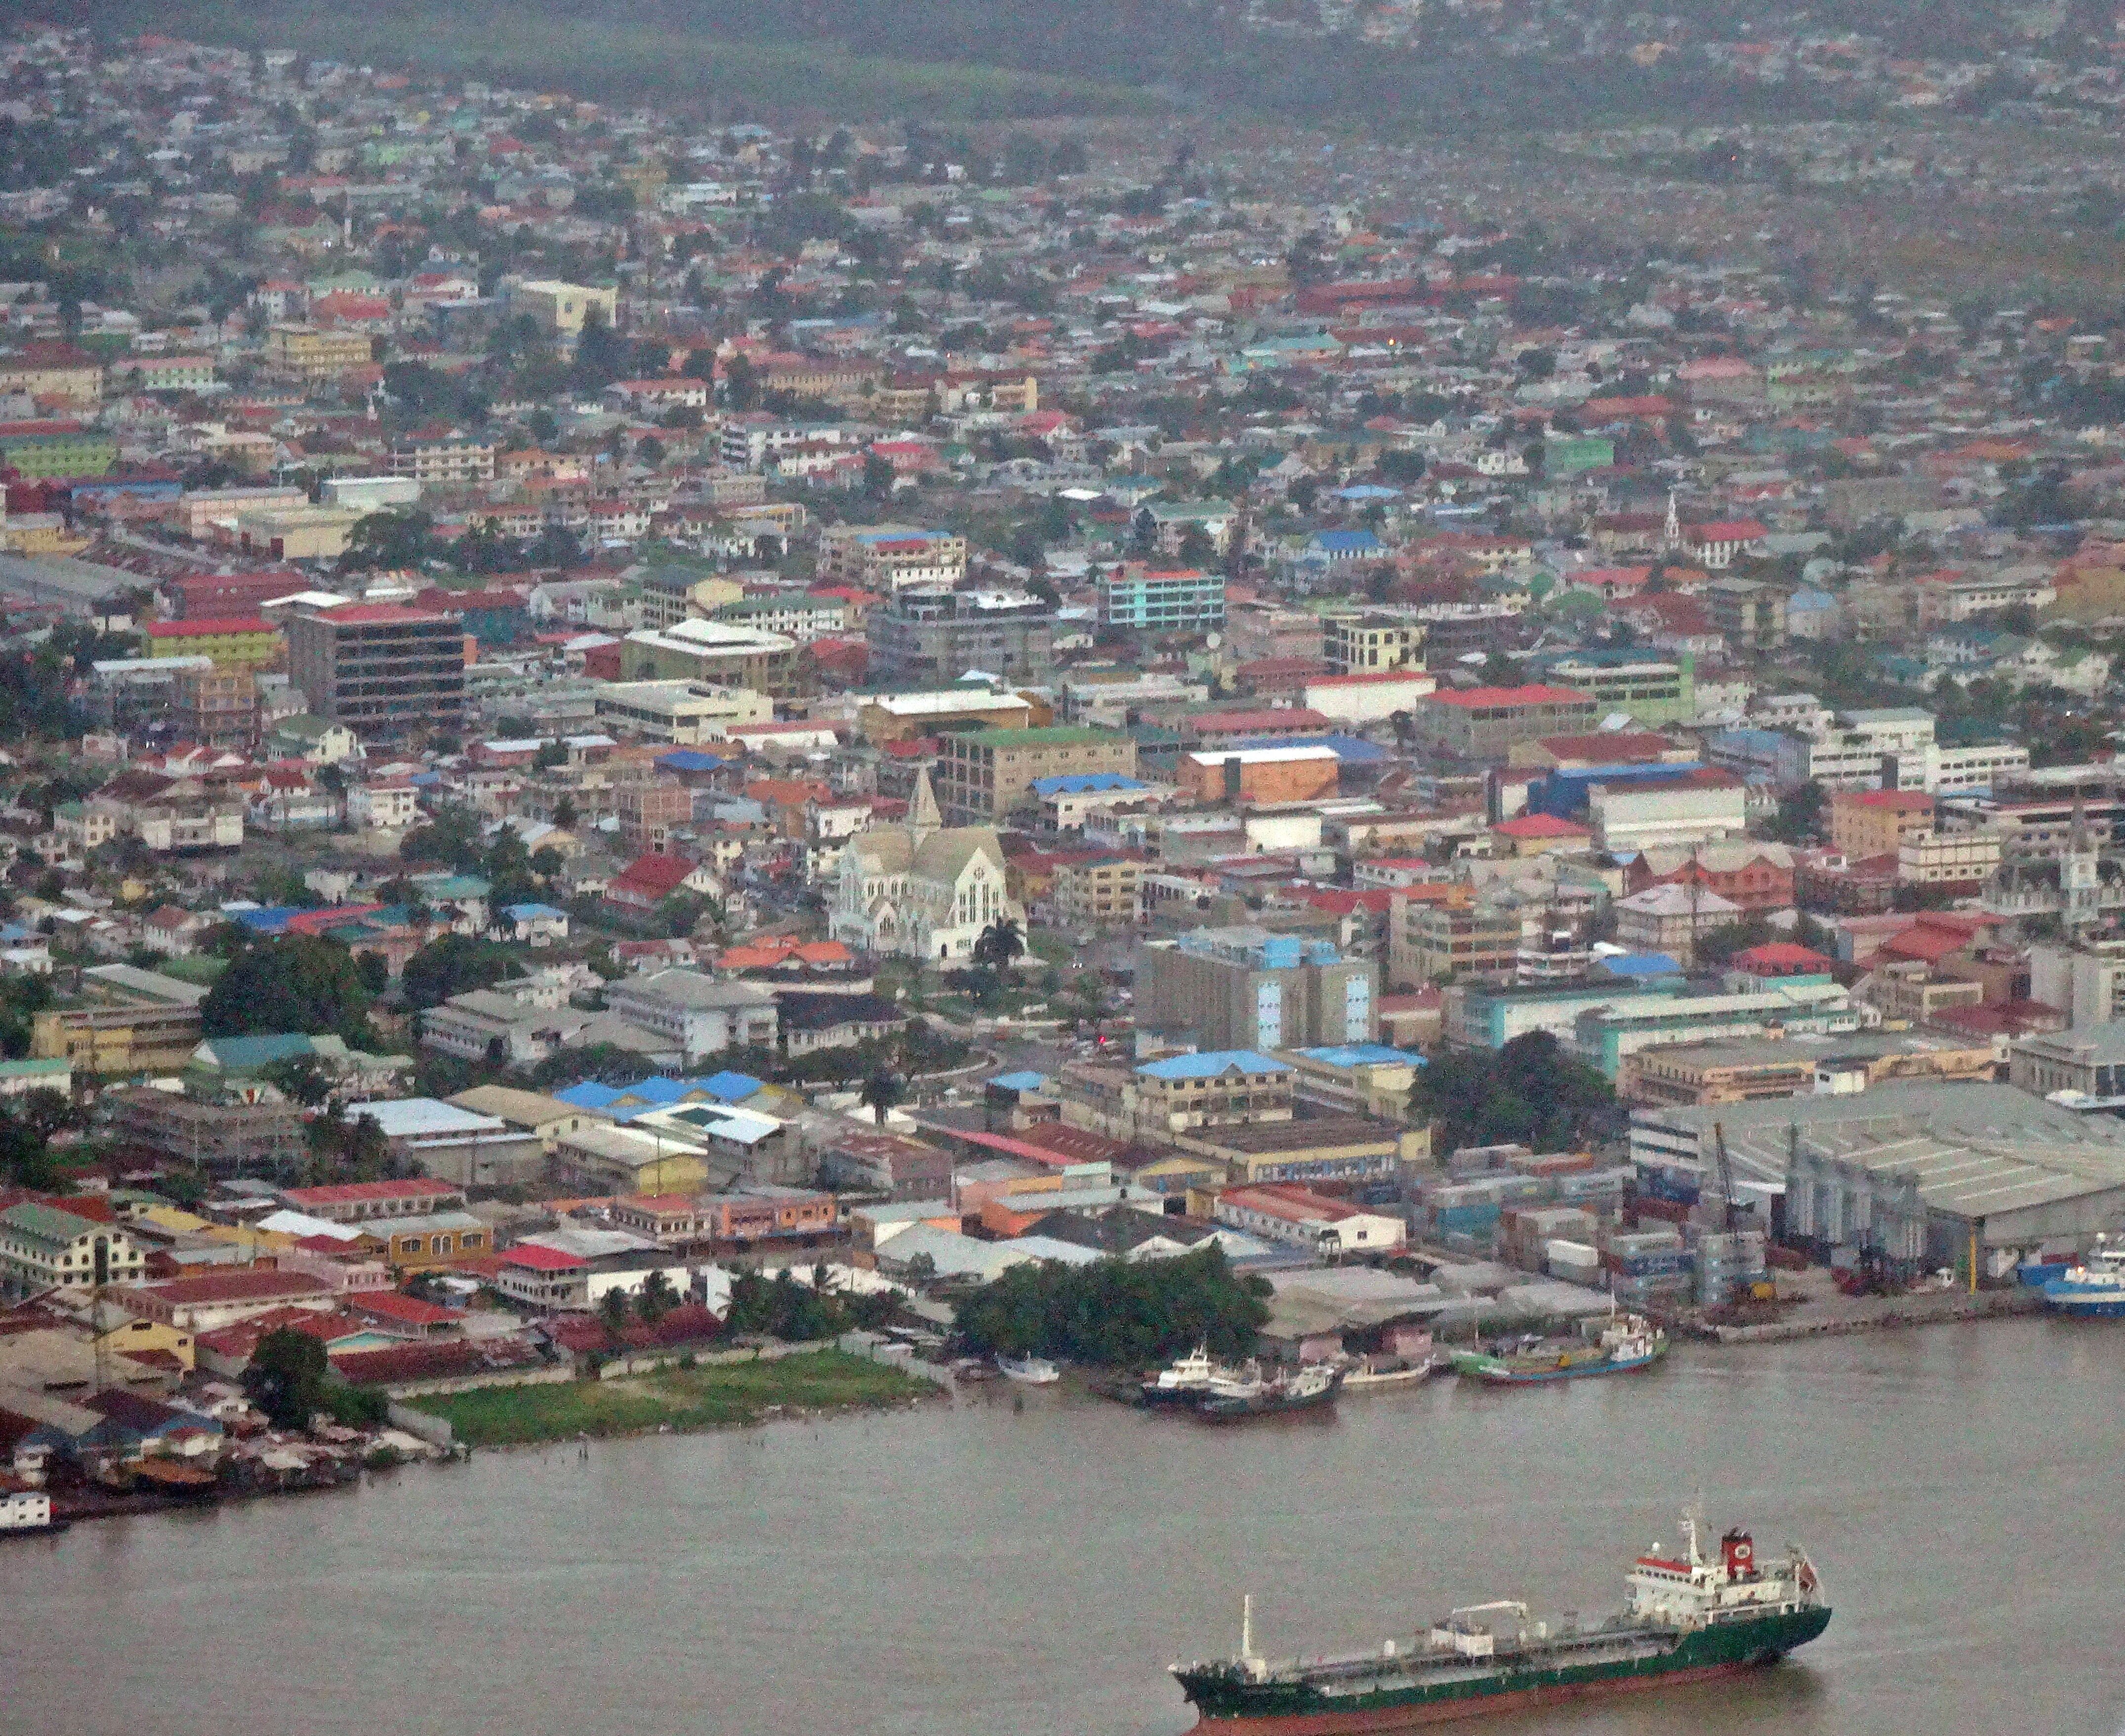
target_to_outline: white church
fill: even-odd
[[[873,827],[850,839],[840,856],[829,910],[829,937],[874,955],[893,954],[933,961],[968,961],[982,930],[1000,920],[1023,922],[1023,910],[1006,895],[1004,859],[998,833],[991,826],[945,828],[926,771],[921,773],[905,824]]]

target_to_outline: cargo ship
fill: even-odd
[[[1684,1515],[1684,1547],[1678,1556],[1653,1548],[1628,1570],[1629,1602],[1623,1611],[1596,1625],[1530,1623],[1527,1605],[1507,1600],[1461,1607],[1409,1640],[1388,1640],[1374,1653],[1273,1662],[1254,1652],[1251,1598],[1244,1607],[1241,1651],[1234,1658],[1170,1667],[1206,1729],[1241,1736],[1353,1736],[1713,1679],[1774,1663],[1823,1632],[1831,1616],[1812,1564],[1798,1546],[1771,1561],[1759,1560],[1746,1531],[1729,1529],[1713,1557],[1700,1550],[1700,1517]]]
[[[1497,1385],[1534,1384],[1581,1376],[1631,1371],[1651,1367],[1666,1353],[1666,1334],[1640,1316],[1628,1314],[1609,1320],[1597,1339],[1530,1339],[1494,1351],[1475,1349],[1454,1352],[1453,1362],[1455,1373]]]

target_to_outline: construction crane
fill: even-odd
[[[1717,1226],[1722,1234],[1733,1233],[1733,1179],[1732,1165],[1723,1132],[1723,1123],[1715,1122],[1713,1127],[1714,1176],[1718,1191],[1718,1214]]]

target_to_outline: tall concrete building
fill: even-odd
[[[1370,960],[1345,957],[1335,943],[1242,925],[1198,929],[1171,941],[1147,941],[1138,951],[1135,1011],[1140,1026],[1192,1028],[1202,1049],[1293,1049],[1376,1040],[1378,1030],[1376,965]]]
[[[868,623],[873,673],[949,684],[974,670],[1014,681],[1042,680],[1052,671],[1056,610],[1029,595],[1007,591],[969,591],[912,588],[896,592],[885,607],[871,611]]]
[[[290,680],[308,697],[312,714],[346,725],[365,736],[403,736],[426,731],[460,731],[464,726],[465,646],[463,619],[455,614],[386,605],[351,604],[332,607],[300,605],[284,619]]]
[[[1138,769],[1136,741],[1119,731],[1060,726],[1025,729],[986,728],[948,732],[940,736],[935,791],[945,819],[953,826],[992,824],[1032,801],[1034,781],[1052,778],[1104,774],[1133,776]]]

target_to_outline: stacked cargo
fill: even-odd
[[[1441,1238],[1455,1234],[1486,1239],[1496,1233],[1504,1208],[1534,1200],[1538,1194],[1538,1183],[1532,1179],[1509,1173],[1493,1174],[1473,1179],[1426,1183],[1419,1191],[1416,1216],[1420,1227]]]
[[[1679,1230],[1662,1229],[1610,1232],[1606,1240],[1604,1263],[1609,1273],[1613,1291],[1620,1306],[1637,1310],[1673,1310],[1687,1305],[1692,1291],[1689,1258]]]
[[[1553,1177],[1553,1195],[1559,1203],[1581,1206],[1606,1219],[1618,1216],[1635,1180],[1636,1170],[1627,1164],[1599,1169],[1590,1167]]]
[[[1767,1239],[1759,1231],[1720,1232],[1703,1231],[1696,1235],[1694,1249],[1695,1294],[1699,1305],[1708,1309],[1722,1308],[1748,1296],[1759,1286],[1768,1283]]]
[[[1590,1244],[1598,1232],[1600,1221],[1593,1212],[1576,1206],[1518,1207],[1502,1212],[1497,1250],[1499,1257],[1530,1271],[1543,1270],[1547,1245],[1554,1240]]]
[[[1548,1241],[1544,1250],[1544,1267],[1553,1277],[1595,1289],[1604,1287],[1601,1255],[1596,1245],[1559,1239]]]

